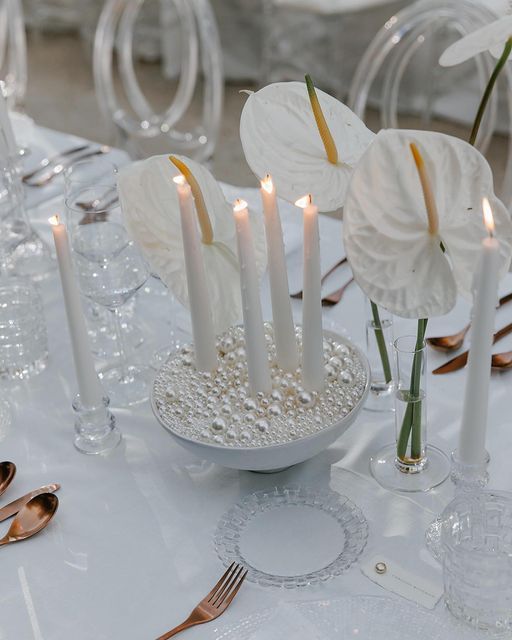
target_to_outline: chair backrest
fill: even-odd
[[[466,65],[473,64],[475,73],[464,73],[461,68],[443,69],[438,64],[440,53],[453,41],[497,19],[495,13],[475,0],[420,0],[389,18],[377,34],[366,51],[357,68],[350,91],[348,103],[358,116],[364,119],[367,106],[370,101],[380,109],[381,128],[398,128],[399,97],[403,102],[404,91],[403,83],[406,70],[410,70],[413,59],[420,50],[423,54],[422,64],[414,66],[415,87],[410,93],[417,98],[412,110],[421,113],[424,124],[428,124],[434,112],[442,102],[443,95],[452,91],[454,83],[460,88],[456,108],[467,106],[469,97],[472,101],[465,119],[470,123],[476,112],[476,106],[484,91],[496,63],[489,53],[482,53]],[[476,145],[484,154],[487,150],[497,126],[498,102],[498,92],[495,90],[489,103],[486,116],[481,125]],[[505,204],[510,207],[512,203],[512,136],[510,136],[508,162],[500,195]],[[507,66],[501,80],[508,85],[507,100],[509,128],[512,122],[512,74]],[[446,104],[443,113],[456,121],[461,114],[454,111],[453,102],[446,113]]]
[[[133,148],[141,141],[162,136],[167,138],[170,151],[189,155],[202,162],[211,157],[217,140],[221,116],[224,90],[221,47],[214,15],[208,0],[160,0],[160,25],[163,30],[162,39],[176,38],[177,42],[173,50],[179,63],[177,87],[172,101],[168,108],[159,113],[155,112],[142,91],[135,72],[133,51],[135,23],[145,0],[107,0],[101,13],[95,35],[93,61],[94,77],[97,98],[106,121],[112,125],[133,155],[139,155]],[[200,78],[202,78],[202,110],[198,124],[185,132],[177,128],[191,106]],[[124,96],[119,96],[114,81],[116,65]],[[175,19],[170,30],[169,14]],[[130,140],[133,144],[130,150]]]
[[[349,105],[360,117],[364,116],[370,96],[374,98],[380,109],[381,124],[383,128],[398,128],[398,116],[399,98],[403,97],[402,85],[405,74],[416,54],[423,53],[423,62],[414,69],[415,84],[413,94],[417,100],[414,107],[422,113],[425,121],[430,119],[436,98],[441,94],[442,77],[444,70],[438,66],[438,59],[444,48],[452,41],[496,19],[495,14],[480,3],[472,0],[420,0],[390,18],[377,34],[366,51],[357,68],[349,94]],[[488,116],[481,129],[477,144],[481,150],[487,150],[496,122],[497,100],[495,95],[489,106]],[[489,53],[474,59],[478,84],[482,95],[495,63]],[[376,96],[373,92],[378,80],[381,89]],[[448,69],[446,74],[452,81],[455,73]],[[444,91],[452,87],[444,84]],[[422,96],[423,104],[417,99]],[[456,73],[462,76],[459,68]]]
[[[0,78],[4,83],[4,94],[10,107],[23,106],[27,85],[27,56],[24,18],[21,4],[21,0],[0,0]]]

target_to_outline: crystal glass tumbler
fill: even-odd
[[[490,631],[508,638],[512,632],[512,494],[488,490],[475,493],[463,493],[448,505],[442,516],[441,540],[443,555],[444,597],[448,608],[454,616],[475,628]]]
[[[0,377],[10,379],[18,379],[27,378],[42,371],[46,366],[48,355],[46,327],[41,299],[36,289],[29,281],[16,278],[0,279]]]

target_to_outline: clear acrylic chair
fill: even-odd
[[[200,161],[206,161],[212,156],[218,136],[224,93],[221,47],[216,24],[209,0],[159,0],[161,39],[175,38],[178,63],[175,94],[170,105],[164,111],[157,113],[144,95],[136,75],[133,52],[135,25],[145,0],[107,0],[101,13],[95,35],[93,59],[94,78],[97,98],[106,121],[112,126],[119,142],[134,157],[143,155],[143,142],[160,138],[165,140],[169,151],[182,153]],[[190,121],[196,93],[202,93],[202,106],[201,113],[195,126],[184,127],[183,120]],[[120,96],[115,83],[116,71],[123,89]]]
[[[25,27],[21,0],[0,0],[0,76],[4,83],[4,93],[10,107],[23,106],[27,85],[27,53]]]
[[[496,63],[489,53],[483,53],[463,65],[446,69],[439,66],[438,59],[445,48],[455,40],[495,20],[497,16],[480,2],[469,0],[421,0],[390,17],[374,38],[358,65],[349,94],[348,105],[364,120],[368,104],[378,108],[381,128],[399,128],[399,112],[420,115],[423,126],[429,128],[434,114],[456,121],[462,119],[471,122],[476,113],[478,105]],[[494,92],[480,129],[476,144],[482,153],[486,153],[497,126],[498,106],[498,92]],[[506,173],[500,196],[509,206],[512,198],[512,146],[510,146]],[[510,70],[506,69],[501,80],[507,84],[508,118],[510,127],[512,112],[512,83]]]

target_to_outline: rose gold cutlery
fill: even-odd
[[[350,284],[354,281],[354,277],[351,277],[343,286],[334,292],[322,298],[322,306],[333,306],[339,303],[346,290]]]
[[[0,463],[0,496],[4,493],[12,481],[15,475],[16,471],[16,467],[14,463],[8,461],[4,461]]]
[[[24,181],[28,186],[35,187],[41,187],[47,184],[60,174],[73,163],[98,155],[102,155],[110,152],[111,148],[107,146],[102,146],[91,151],[64,159],[50,168],[45,167],[36,172],[33,176]],[[42,174],[40,177],[36,177],[40,174]]]
[[[26,539],[36,534],[46,527],[54,515],[58,507],[58,497],[51,493],[42,493],[32,498],[23,506],[11,524],[6,535],[0,539],[0,546],[21,541]]]
[[[430,346],[438,350],[447,352],[459,349],[462,345],[465,337],[472,323],[469,323],[464,329],[452,335],[441,337],[428,338],[426,341]],[[512,300],[512,293],[510,293],[499,299],[498,308]]]
[[[48,167],[53,164],[58,163],[62,159],[80,152],[85,150],[91,146],[87,143],[64,151],[57,154],[51,158],[45,158],[40,162],[38,167],[32,171],[23,175],[22,180],[25,182],[44,169]]]
[[[492,355],[491,367],[496,370],[502,370],[512,368],[512,351],[507,351],[509,352],[504,352]]]
[[[340,266],[347,262],[347,257],[345,257],[340,260],[332,267],[331,267],[327,273],[322,276],[321,283],[323,284],[326,279]],[[296,299],[302,299],[303,295],[303,290],[298,292],[290,295],[291,298]]]
[[[44,493],[54,493],[60,489],[60,485],[56,483],[44,486],[43,486],[35,490],[0,508],[0,522],[5,520],[18,513],[23,507],[26,504],[35,497]]]
[[[449,373],[463,368],[467,363],[469,355],[469,350],[452,359],[443,365],[437,368],[433,372],[434,375]],[[512,323],[507,325],[495,333],[493,337],[493,344],[495,343],[512,332]],[[506,357],[503,359],[498,358],[496,362],[496,368],[508,368],[502,363],[506,361]],[[496,354],[499,356],[506,356],[506,354]],[[496,357],[497,356],[493,356],[493,363]]]
[[[233,562],[208,595],[203,598],[193,610],[189,616],[183,623],[157,638],[157,640],[167,640],[173,636],[190,627],[212,621],[221,615],[229,606],[233,600],[245,579],[247,572],[242,566]]]

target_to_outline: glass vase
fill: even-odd
[[[394,411],[393,393],[394,387],[392,360],[393,348],[393,316],[387,311],[379,307],[368,298],[366,302],[367,310],[366,337],[366,353],[370,365],[371,375],[370,392],[364,408],[371,411]]]
[[[427,444],[427,416],[426,349],[424,338],[426,322],[419,320],[418,336],[404,336],[397,339],[394,344],[395,366],[395,415],[396,437],[395,443],[388,445],[371,458],[370,466],[372,474],[381,485],[389,489],[407,492],[427,491],[443,482],[450,474],[450,460],[440,449]]]

